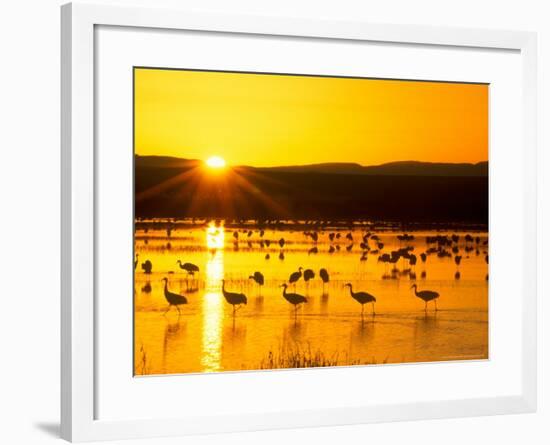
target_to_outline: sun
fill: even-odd
[[[206,163],[209,168],[216,169],[223,169],[226,165],[226,163],[224,159],[219,156],[210,156],[206,161]]]

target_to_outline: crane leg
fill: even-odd
[[[372,314],[373,316],[377,313],[375,313],[374,301],[372,304]]]
[[[437,302],[438,301],[434,299],[435,309],[435,311],[438,311]]]
[[[427,312],[427,302],[425,302],[425,312]]]
[[[171,306],[170,303],[167,308],[163,313],[163,315],[167,315],[165,314],[170,310]]]

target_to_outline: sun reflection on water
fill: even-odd
[[[208,257],[206,264],[205,291],[203,303],[203,309],[202,354],[201,363],[205,372],[212,372],[219,371],[221,366],[222,327],[224,314],[223,309],[223,297],[221,291],[221,281],[224,275],[224,250],[223,252],[225,234],[223,226],[217,227],[212,221],[207,228],[206,233],[206,244],[208,248],[213,253],[207,253]]]

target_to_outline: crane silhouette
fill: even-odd
[[[235,316],[236,310],[240,309],[241,305],[247,305],[247,298],[245,294],[239,293],[229,292],[225,290],[225,278],[222,281],[222,293],[226,301],[233,306],[233,316]]]
[[[169,304],[168,309],[162,314],[165,315],[169,311],[172,306],[175,306],[179,315],[181,313],[178,305],[187,304],[188,302],[185,296],[170,292],[168,289],[168,280],[166,277],[161,280],[164,281],[164,294],[165,298]]]
[[[462,258],[462,256],[461,255],[457,255],[454,257],[454,261],[457,267],[457,269],[455,273],[455,279],[460,279],[461,275],[459,268]]]
[[[294,285],[294,289],[296,289],[296,283],[302,276],[302,272],[303,268],[300,266],[298,270],[298,271],[292,273],[289,278],[289,284],[293,284]]]
[[[253,275],[249,276],[249,279],[251,279],[255,281],[258,285],[259,289],[260,294],[261,292],[261,286],[265,285],[264,284],[264,277],[262,273],[258,271],[255,271]]]
[[[152,272],[152,262],[149,260],[147,260],[141,264],[141,266],[145,274],[151,274]]]
[[[324,268],[321,268],[319,272],[319,275],[323,282],[323,290],[324,292],[325,284],[329,282],[330,279],[328,271]]]
[[[429,301],[433,301],[435,306],[435,311],[437,311],[438,310],[437,305],[437,301],[436,301],[439,297],[440,296],[438,292],[428,290],[418,291],[417,289],[417,285],[413,284],[410,289],[414,289],[415,296],[421,299],[425,302],[425,311],[427,311],[427,304]]]
[[[343,287],[349,287],[351,297],[359,303],[361,304],[361,314],[363,317],[364,309],[364,305],[368,303],[372,303],[372,315],[375,316],[374,303],[376,302],[376,298],[372,295],[366,292],[353,292],[353,288],[351,283],[346,283]]]
[[[310,269],[306,269],[305,271],[304,269],[303,276],[304,280],[306,283],[306,287],[309,287],[309,280],[313,279],[315,277],[315,273],[314,271]]]
[[[295,315],[296,317],[297,309],[299,305],[307,302],[307,298],[305,296],[295,293],[287,293],[287,285],[286,283],[281,286],[283,289],[283,296],[287,302],[288,302],[294,306]]]
[[[194,272],[199,272],[199,267],[196,265],[192,263],[183,263],[178,259],[176,263],[179,265],[180,269],[187,271],[187,275],[192,275],[192,276],[196,273]]]

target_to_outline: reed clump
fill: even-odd
[[[346,355],[342,357],[337,353],[330,355],[325,354],[321,349],[312,350],[310,346],[302,347],[298,345],[281,347],[274,351],[270,350],[268,353],[260,362],[259,366],[255,369],[281,369],[306,368],[344,366],[363,365],[370,365],[377,364],[376,360],[368,361],[352,360]]]

